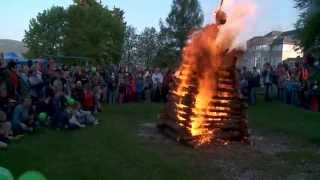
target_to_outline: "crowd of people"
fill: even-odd
[[[296,62],[290,65],[285,63],[281,63],[274,67],[268,63],[264,64],[263,69],[259,71],[255,66],[252,70],[248,70],[245,66],[237,71],[240,77],[240,83],[241,94],[248,98],[248,103],[252,105],[256,104],[257,96],[263,88],[264,101],[271,101],[276,99],[288,104],[299,106],[303,108],[317,112],[319,112],[319,100],[320,94],[319,92],[317,75],[320,71],[320,67],[318,62],[313,59],[310,57],[303,61]]]
[[[5,149],[11,141],[22,138],[25,134],[36,133],[38,129],[45,128],[60,129],[77,129],[99,124],[99,122],[96,117],[96,113],[102,111],[102,103],[118,104],[143,101],[153,101],[158,102],[165,101],[167,92],[169,91],[170,71],[163,71],[158,68],[154,69],[145,69],[129,68],[125,66],[112,65],[108,66],[82,66],[76,65],[70,66],[54,63],[56,61],[30,62],[24,65],[18,65],[13,61],[7,62],[3,60],[3,55],[0,55],[0,149]]]
[[[6,62],[0,52],[0,148],[7,148],[10,141],[21,138],[28,133],[34,133],[39,129],[45,127],[56,129],[76,129],[99,124],[95,115],[102,110],[102,103],[119,104],[144,101],[151,102],[165,102],[173,81],[172,71],[158,68],[150,69],[136,67],[132,65],[104,65],[95,67],[88,64],[84,66],[59,64],[52,60],[32,62],[23,65],[17,64],[13,61]],[[320,93],[317,80],[314,76],[320,75],[320,63],[309,57],[305,62],[297,62],[293,65],[282,63],[275,68],[267,62],[261,70],[254,68],[250,70],[245,67],[237,70],[240,94],[248,98],[248,103],[252,105],[256,104],[258,94],[263,93],[265,101],[271,101],[275,99],[294,105],[317,112],[319,111],[319,101]]]

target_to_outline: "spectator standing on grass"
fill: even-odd
[[[265,101],[271,101],[272,97],[271,99],[272,87],[272,79],[273,77],[271,65],[268,63],[267,62],[264,66],[263,73],[262,71],[263,82],[265,90]]]
[[[256,67],[254,67],[252,72],[249,72],[248,77],[248,92],[249,104],[254,105],[256,104],[256,92],[258,87],[259,89],[260,85],[260,75],[257,70]]]
[[[298,93],[300,104],[302,107],[307,108],[308,106],[308,105],[305,94],[306,94],[308,88],[308,84],[307,82],[309,78],[309,73],[307,67],[302,63],[299,64],[298,72],[298,76],[300,83],[301,87]]]
[[[94,99],[94,110],[95,114],[97,112],[101,112],[102,110],[101,100],[102,98],[102,89],[100,85],[96,85],[93,89]]]
[[[125,83],[126,79],[125,74],[123,70],[124,69],[120,69],[119,75],[118,90],[118,103],[120,104],[124,103],[125,98],[126,94],[126,81]]]
[[[173,74],[172,70],[168,69],[170,70],[167,70],[166,75],[165,75],[162,87],[163,98],[164,102],[167,102],[168,98],[167,100],[167,97],[169,93],[169,89],[170,91],[173,81]]]
[[[284,64],[279,64],[276,70],[277,80],[277,98],[282,101],[283,99],[284,101],[285,87],[285,82],[287,78],[287,73],[288,73],[286,69]]]
[[[64,92],[65,83],[66,83],[65,79],[63,79],[63,74],[62,70],[58,69],[55,72],[55,76],[52,78],[51,83],[54,90],[54,91],[59,92]]]
[[[114,72],[112,72],[110,76],[107,79],[107,96],[108,102],[109,104],[113,104],[116,103],[116,95],[117,85],[116,76]]]
[[[153,85],[152,94],[152,98],[155,102],[159,102],[161,97],[161,91],[163,80],[163,76],[160,70],[160,68],[156,68],[153,74],[152,75],[152,81]]]
[[[19,71],[20,82],[18,83],[20,83],[19,88],[20,86],[20,91],[22,96],[26,96],[28,93],[29,88],[28,73],[28,68],[27,66],[23,66]]]
[[[135,102],[136,100],[136,92],[137,94],[136,86],[136,82],[135,77],[131,74],[129,74],[128,79],[128,102]]]
[[[310,101],[308,105],[308,109],[309,107],[311,111],[315,112],[319,112],[320,109],[318,108],[320,107],[319,104],[319,97],[320,95],[319,90],[319,86],[318,81],[312,81],[310,85],[309,93],[310,99]]]
[[[9,95],[12,99],[16,99],[15,97],[19,96],[18,95],[19,82],[19,78],[17,74],[17,66],[15,62],[12,61],[8,63],[9,77],[9,86],[10,88]]]
[[[241,95],[245,97],[248,97],[249,91],[249,86],[248,82],[249,78],[249,72],[248,72],[246,67],[243,67],[240,73],[240,82],[239,80],[240,91]]]
[[[139,101],[143,100],[144,88],[144,82],[142,73],[139,73],[137,77],[136,84],[137,96],[137,100]]]
[[[28,81],[30,89],[29,94],[31,97],[31,98],[35,100],[41,97],[42,95],[42,84],[43,82],[41,76],[37,74],[36,70],[33,67],[32,70],[29,71],[29,74]]]
[[[0,108],[5,109],[7,110],[8,100],[8,86],[6,72],[5,73],[5,68],[1,68],[0,71]]]
[[[84,90],[82,86],[82,82],[80,81],[81,80],[77,81],[75,86],[72,90],[72,96],[75,100],[79,102],[83,102],[83,94]]]
[[[68,119],[67,112],[66,114],[65,100],[62,91],[55,91],[54,94],[51,105],[51,110],[50,115],[52,116],[52,120],[51,124],[53,128],[59,129],[64,128],[67,123]]]
[[[84,91],[83,94],[83,108],[85,111],[89,111],[93,113],[94,111],[94,94],[92,89],[91,88],[89,83],[88,83],[86,84],[85,85]]]
[[[151,100],[152,89],[153,83],[150,71],[148,70],[147,69],[144,75],[144,97],[147,102],[150,102]]]
[[[291,76],[292,78],[292,82],[291,80],[292,86],[292,91],[291,104],[299,106],[301,102],[300,103],[299,95],[301,91],[302,87],[302,85],[300,81],[299,72],[299,63],[297,62],[292,70]]]

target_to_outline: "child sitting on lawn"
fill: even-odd
[[[67,101],[68,106],[66,112],[67,110],[68,117],[69,115],[68,128],[70,129],[74,129],[83,128],[87,127],[82,123],[80,122],[76,115],[76,110],[75,106],[76,102],[71,98],[70,97]]]
[[[23,134],[29,132],[33,132],[33,128],[34,120],[32,115],[29,111],[32,105],[32,101],[31,98],[25,98],[22,103],[16,106],[14,110],[11,125],[12,123],[12,128],[14,135],[18,135]]]
[[[98,121],[93,115],[90,111],[85,111],[81,109],[81,107],[80,103],[76,102],[74,106],[73,111],[74,115],[78,121],[82,124],[89,125],[95,125],[99,124]]]
[[[2,111],[0,111],[0,149],[6,149],[8,143],[11,138],[11,123],[7,121],[7,119],[6,114]]]

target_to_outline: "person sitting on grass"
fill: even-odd
[[[76,102],[75,103],[73,99],[67,100],[70,101],[66,103],[68,103],[68,105],[67,109],[68,115],[70,118],[68,122],[68,128],[71,129],[76,129],[83,128],[87,127],[82,123],[79,120],[76,115],[76,113],[77,109],[75,107],[74,109]]]
[[[49,125],[48,122],[49,119],[48,114],[52,114],[51,111],[51,98],[49,97],[48,97],[41,99],[37,104],[36,102],[35,108],[36,106],[35,111],[35,113],[38,121],[37,122],[38,125],[47,127]],[[46,116],[45,120],[42,119],[44,118],[39,118],[40,113],[41,114],[45,114]]]
[[[11,138],[11,123],[7,121],[7,119],[6,114],[2,111],[0,111],[0,149],[6,149]]]
[[[80,103],[76,102],[74,106],[73,107],[73,111],[74,115],[78,121],[82,124],[89,125],[98,125],[99,123],[98,121],[90,111],[85,111],[81,109],[81,107]]]
[[[33,132],[33,130],[34,120],[32,115],[29,111],[32,105],[32,101],[31,98],[28,97],[24,99],[22,103],[16,106],[13,113],[12,120],[11,125],[12,123],[12,128],[14,135],[19,135],[21,134]]]

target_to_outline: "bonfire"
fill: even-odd
[[[174,84],[169,94],[168,101],[163,112],[160,116],[159,130],[166,135],[173,138],[179,142],[194,146],[198,146],[213,143],[218,143],[227,144],[233,141],[237,141],[245,143],[249,143],[249,136],[247,122],[246,104],[239,94],[237,82],[236,65],[243,53],[243,48],[236,47],[237,38],[245,26],[244,19],[250,15],[251,6],[247,4],[243,5],[232,6],[230,16],[223,9],[223,0],[221,6],[215,12],[215,23],[209,24],[191,35],[182,52],[180,65],[177,69],[174,75]]]

